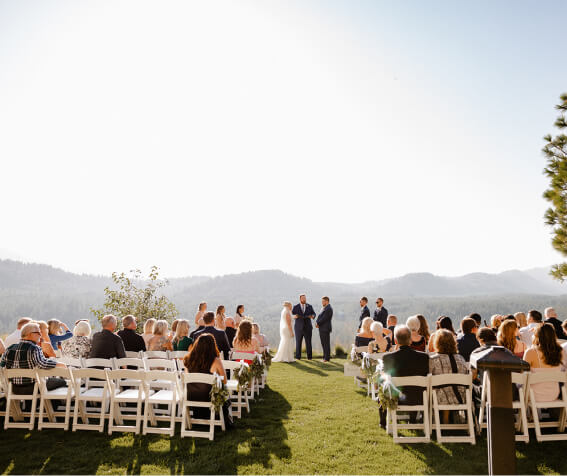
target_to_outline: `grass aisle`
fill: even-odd
[[[136,436],[129,433],[109,435],[92,432],[64,432],[60,430],[27,431],[23,430],[0,430],[0,472],[14,474],[62,473],[73,474],[95,473],[104,474],[146,473],[289,474],[335,473],[356,474],[474,474],[487,472],[485,437],[481,438],[475,446],[457,444],[397,445],[379,428],[377,406],[360,390],[356,390],[352,378],[343,377],[343,360],[335,360],[330,364],[304,360],[291,364],[274,363],[270,369],[269,387],[262,391],[260,400],[252,404],[251,412],[238,422],[235,429],[224,434],[218,432],[215,441],[172,438],[156,435]],[[534,440],[530,445],[518,444],[518,474],[567,473],[567,443],[536,444]]]

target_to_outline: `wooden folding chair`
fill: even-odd
[[[188,384],[195,383],[200,383],[214,385],[215,376],[209,374],[195,373],[184,373],[182,376],[183,394],[182,411],[182,416],[181,437],[204,437],[213,440],[214,436],[215,426],[221,426],[222,430],[225,431],[224,417],[222,409],[218,412],[220,418],[216,419],[216,412],[211,402],[197,401],[191,400],[191,396],[188,390]],[[191,416],[191,408],[208,408],[210,411],[210,417],[208,420],[204,419],[198,419]],[[195,424],[210,426],[208,431],[201,431],[193,430],[191,426]]]
[[[151,370],[145,372],[145,404],[143,424],[143,434],[152,433],[167,434],[174,437],[177,410],[182,398],[182,393],[177,372],[165,371]],[[167,404],[168,406],[169,415],[161,415],[155,411],[154,405]],[[157,421],[169,421],[169,427],[157,427]],[[165,388],[165,382],[169,382],[168,388]],[[150,418],[150,426],[148,423],[148,418]],[[157,386],[154,385],[157,381]]]
[[[67,430],[69,426],[70,417],[74,392],[72,376],[69,368],[56,368],[47,370],[37,369],[37,376],[40,395],[40,402],[38,418],[38,429],[49,428],[62,428]],[[65,379],[67,383],[67,387],[62,387],[52,390],[47,390],[47,379],[51,377],[59,377]],[[65,401],[65,412],[58,412],[56,408],[53,409],[52,400]],[[57,422],[57,416],[64,417],[63,422]],[[43,421],[46,416],[48,418],[48,422]]]
[[[71,369],[71,373],[74,387],[75,403],[73,415],[73,419],[72,432],[78,429],[85,430],[98,430],[100,433],[104,431],[105,420],[109,407],[110,395],[110,391],[106,377],[106,371],[100,369],[87,368],[83,369]],[[95,424],[91,424],[89,419],[95,419],[99,421]],[[94,382],[98,382],[96,386],[91,385]],[[88,406],[89,403],[94,403],[95,405]],[[80,418],[82,423],[78,423]]]
[[[537,442],[550,441],[567,440],[567,433],[564,432],[566,423],[567,397],[566,382],[566,373],[560,370],[538,370],[537,372],[531,371],[528,380],[528,402],[531,412],[533,421],[527,425],[535,430]],[[534,386],[543,383],[555,383],[562,388],[558,391],[559,397],[552,401],[536,401],[535,397]],[[556,408],[560,410],[560,414],[557,420],[547,421],[541,421],[539,412],[543,409],[551,409]],[[557,428],[558,433],[548,434],[543,434],[541,428]]]
[[[35,369],[5,369],[3,373],[7,387],[6,398],[6,411],[4,421],[4,429],[13,428],[26,428],[30,430],[34,428],[35,422],[37,399],[39,394]],[[33,379],[33,392],[29,395],[25,395],[15,394],[12,381],[15,378],[28,378]],[[20,406],[23,401],[31,401],[31,409],[29,412],[21,410]],[[21,421],[26,417],[30,418],[27,423]],[[11,418],[15,419],[12,423]]]
[[[238,380],[235,374],[241,366],[240,362],[222,360],[224,370],[231,374],[229,379],[228,377],[226,387],[230,395],[231,407],[233,416],[240,418],[242,417],[242,408],[246,408],[249,414],[250,410],[247,396],[247,392],[242,390],[238,384]]]
[[[108,434],[112,434],[115,431],[127,431],[139,434],[143,418],[142,414],[143,404],[146,399],[145,378],[145,372],[137,370],[126,370],[122,369],[106,371],[107,380],[110,391],[110,408]],[[127,404],[130,403],[135,403],[135,413],[127,413],[122,409],[121,404]],[[134,420],[135,425],[126,425],[125,420]],[[129,389],[122,388],[122,381],[127,381]]]

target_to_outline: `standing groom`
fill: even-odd
[[[329,362],[331,357],[330,342],[330,334],[332,331],[332,327],[331,322],[333,314],[333,310],[329,302],[329,297],[325,296],[322,299],[322,309],[316,320],[316,326],[319,330],[320,338],[323,351],[323,362]]]
[[[294,327],[296,343],[296,351],[295,358],[299,360],[301,359],[302,342],[304,337],[305,340],[308,361],[312,359],[312,325],[311,320],[315,317],[315,313],[311,305],[306,302],[306,294],[299,295],[300,303],[295,305],[292,310],[292,314],[295,321]]]

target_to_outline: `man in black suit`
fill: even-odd
[[[89,358],[100,358],[104,359],[119,358],[126,358],[123,340],[117,335],[114,332],[117,326],[117,320],[115,316],[111,315],[106,315],[101,319],[102,331],[95,333],[92,338],[92,344]]]
[[[231,317],[227,317],[225,320],[226,329],[225,330],[229,343],[229,344],[232,349],[233,345],[233,341],[236,334],[236,330],[235,323],[234,319]]]
[[[385,328],[387,327],[387,323],[388,313],[387,309],[383,307],[383,300],[380,296],[376,301],[376,308],[373,315],[373,320],[377,322],[380,322],[383,326]]]
[[[325,296],[322,299],[322,307],[321,311],[317,317],[316,326],[319,330],[321,343],[323,350],[323,362],[329,362],[331,357],[330,340],[330,334],[332,331],[332,327],[331,322],[333,314],[333,310],[329,302],[329,297]]]
[[[122,321],[123,325],[123,329],[117,333],[122,340],[126,351],[138,352],[141,351],[146,351],[146,347],[145,342],[142,336],[136,333],[137,324],[136,319],[133,315],[126,315]]]
[[[399,347],[397,351],[384,355],[383,359],[384,367],[384,371],[393,377],[416,376],[426,376],[429,372],[429,357],[427,353],[416,351],[410,347],[411,341],[411,330],[405,325],[400,325],[395,327],[395,338]],[[421,405],[423,397],[422,389],[418,387],[407,386],[399,388],[403,395],[403,401],[400,397],[400,404],[409,405]],[[384,429],[386,425],[386,412],[380,411],[380,424]],[[416,416],[415,412],[410,412],[410,420],[415,420]]]
[[[359,327],[358,325],[359,331],[362,325],[362,321],[367,317],[370,317],[370,313],[369,309],[367,305],[368,301],[367,297],[363,296],[360,300],[361,313],[359,317]]]
[[[204,328],[194,333],[194,339],[196,340],[200,335],[208,333],[212,335],[215,339],[217,347],[220,352],[224,354],[223,359],[228,360],[230,351],[230,347],[227,336],[225,332],[214,327],[214,322],[215,316],[213,312],[206,312],[203,317],[204,324]]]
[[[295,320],[294,327],[296,343],[296,353],[295,358],[299,360],[301,359],[301,354],[303,338],[305,338],[307,356],[308,360],[312,359],[312,321],[315,317],[315,313],[311,305],[306,302],[306,295],[304,294],[300,295],[300,302],[293,307],[292,312],[293,317]]]

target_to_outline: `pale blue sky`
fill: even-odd
[[[158,264],[169,277],[196,274],[214,275],[273,268],[318,280],[355,282],[423,271],[449,275],[549,265],[561,258],[550,247],[549,230],[544,225],[542,136],[552,131],[559,95],[567,90],[567,64],[564,60],[567,2],[405,1],[156,2],[144,1],[38,2],[0,0],[0,157],[4,178],[0,199],[4,205],[0,257],[18,256],[80,272],[107,273]]]

